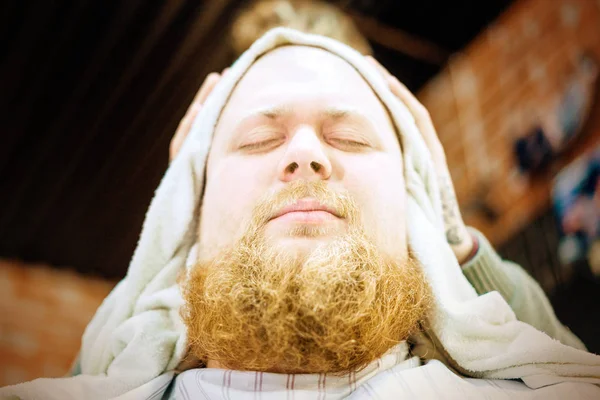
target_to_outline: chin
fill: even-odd
[[[302,224],[284,229],[274,229],[267,233],[268,239],[275,247],[281,248],[287,252],[294,253],[298,255],[306,255],[320,246],[328,244],[343,235],[346,232],[338,227],[310,225],[306,225]]]
[[[267,236],[276,241],[283,241],[292,243],[299,242],[309,242],[313,243],[317,242],[328,242],[348,232],[347,230],[337,224],[290,224],[292,225],[280,226],[273,226],[272,229],[267,229]]]

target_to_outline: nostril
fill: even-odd
[[[294,171],[300,166],[295,162],[294,162],[289,165],[288,165],[287,169],[289,172],[290,173],[294,173]]]
[[[319,163],[315,162],[311,162],[311,167],[315,172],[319,172],[320,168],[321,170],[321,165]]]

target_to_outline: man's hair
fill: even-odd
[[[306,33],[322,35],[332,38],[348,45],[365,55],[372,55],[372,50],[367,40],[360,32],[352,19],[336,6],[320,1],[296,0],[258,0],[253,2],[239,13],[233,21],[230,36],[232,47],[237,57],[249,48],[251,44],[269,30],[276,27],[289,27]]]

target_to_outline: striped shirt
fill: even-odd
[[[409,356],[407,343],[402,343],[358,373],[352,373],[339,376],[328,374],[285,374],[205,368],[188,370],[177,376],[172,389],[162,399],[195,400],[236,400],[240,399],[261,400],[324,400],[347,399],[351,400],[366,399],[381,400],[406,398],[413,399],[559,399],[565,398],[582,399],[600,399],[600,388],[592,384],[572,383],[563,383],[532,390],[520,381],[475,379],[462,377],[454,373],[438,360],[432,360],[422,364],[419,358]]]

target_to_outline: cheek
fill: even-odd
[[[405,200],[405,188],[403,172],[401,161],[385,155],[376,156],[357,160],[350,161],[345,168],[344,185],[356,198],[364,209],[364,211],[378,212],[382,210],[392,211],[393,209],[397,210],[396,214],[404,212]]]
[[[259,171],[264,171],[261,161],[244,162],[232,157],[223,159],[211,166],[210,174],[207,178],[207,184],[202,205],[200,229],[201,238],[207,245],[210,240],[211,245],[218,246],[226,245],[241,233],[240,231],[243,226],[243,221],[250,216],[252,209],[261,195],[268,187],[268,177]],[[210,234],[214,239],[207,238]]]
[[[405,242],[406,232],[405,224],[406,218],[406,193],[401,160],[385,155],[379,155],[375,157],[363,160],[355,161],[347,166],[344,186],[354,195],[361,208],[363,223],[368,232],[382,245],[390,246],[394,243],[400,243]]]

